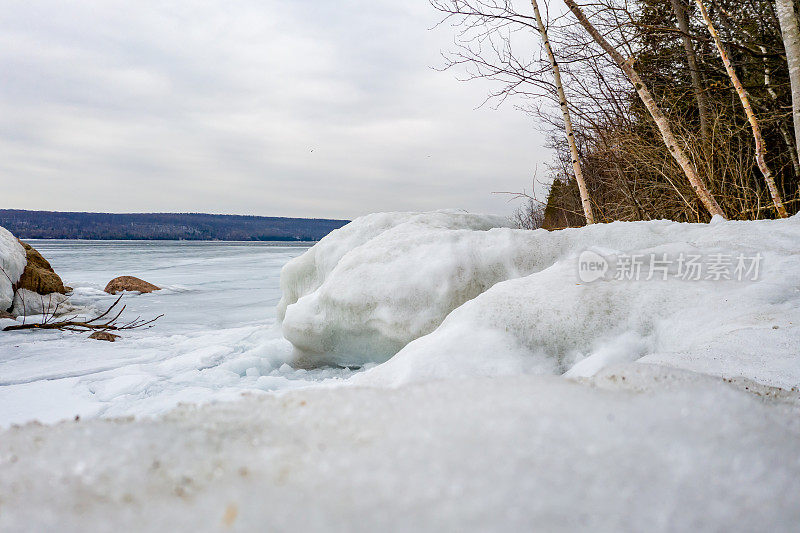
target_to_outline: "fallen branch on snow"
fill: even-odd
[[[53,314],[40,323],[23,324],[6,326],[2,331],[11,331],[33,329],[39,329],[84,332],[93,331],[105,331],[112,330],[116,331],[129,330],[145,327],[150,327],[153,323],[164,315],[159,315],[150,320],[144,320],[139,317],[129,322],[122,324],[117,323],[126,306],[122,306],[114,316],[104,321],[101,320],[109,316],[121,301],[122,295],[105,311],[92,319],[78,320],[77,316],[61,320],[53,320]]]

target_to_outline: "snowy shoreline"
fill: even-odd
[[[227,251],[212,259],[198,254],[173,272],[195,288],[169,289],[132,300],[138,312],[170,304],[184,309],[160,336],[142,333],[118,344],[108,369],[92,369],[108,347],[50,335],[3,363],[23,381],[0,389],[0,398],[50,406],[62,421],[74,407],[78,386],[87,387],[85,416],[48,425],[33,422],[0,431],[0,529],[86,531],[198,529],[342,531],[407,530],[421,531],[594,530],[604,531],[753,530],[793,531],[800,522],[800,391],[800,220],[682,224],[667,222],[616,223],[558,232],[510,230],[502,219],[454,212],[373,214],[334,232],[308,250]],[[663,279],[615,279],[624,258],[642,256],[642,269],[654,268],[656,259],[692,253],[710,263],[715,254],[759,259],[751,279],[679,279],[679,264],[663,265]],[[235,282],[224,277],[233,266],[247,264],[249,273],[262,268],[267,261],[274,285],[281,264],[282,298],[276,314],[291,345],[251,312],[268,297],[277,302],[277,289],[252,290],[253,273]],[[236,287],[236,312],[212,330],[196,300],[230,304],[230,287]],[[586,249],[608,264],[600,275],[584,280],[578,265]],[[360,374],[326,367],[326,363],[369,362]],[[48,346],[70,347],[64,361],[53,360]],[[54,383],[31,379],[44,369],[57,372]],[[92,302],[96,289],[78,284],[78,296]],[[210,264],[218,266],[219,281],[207,284]],[[63,379],[63,370],[78,365],[78,378]],[[157,262],[175,263],[168,249],[161,250]],[[290,361],[311,363],[317,370],[291,368]]]

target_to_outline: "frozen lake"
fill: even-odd
[[[307,386],[324,378],[346,376],[352,372],[340,369],[296,370],[283,365],[291,355],[291,345],[282,338],[276,324],[275,307],[280,297],[279,278],[282,265],[305,251],[311,243],[151,241],[30,241],[49,261],[66,284],[74,288],[73,303],[103,311],[117,298],[101,292],[109,280],[121,275],[135,275],[164,289],[147,295],[126,295],[122,301],[128,306],[122,318],[151,318],[163,313],[153,328],[127,331],[114,343],[86,339],[88,334],[61,332],[0,332],[0,426],[34,420],[49,422],[80,416],[106,416],[160,413],[180,403],[236,398],[244,391],[273,391]]]

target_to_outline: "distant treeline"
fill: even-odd
[[[11,210],[0,210],[0,224],[21,239],[86,239],[109,240],[215,240],[238,241],[312,241],[319,240],[333,230],[345,225],[348,221],[344,220],[269,217],[191,213],[146,213],[124,214]]]

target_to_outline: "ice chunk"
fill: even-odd
[[[301,256],[286,264],[281,273],[282,296],[277,315],[282,318],[284,335],[300,350],[320,362],[330,362],[347,365],[387,359],[411,340],[434,329],[452,308],[483,291],[495,281],[507,277],[506,257],[495,257],[492,248],[482,249],[476,239],[487,230],[508,224],[506,218],[449,211],[416,214],[408,213],[375,214],[360,218],[333,232]],[[465,256],[484,256],[485,260],[463,262]]]
[[[281,286],[282,296],[278,306],[278,318],[282,321],[288,306],[296,302],[300,298],[313,292],[318,289],[344,256],[387,231],[402,226],[408,225],[403,231],[413,231],[414,227],[421,228],[426,226],[444,229],[464,229],[485,230],[495,227],[509,226],[508,221],[503,217],[487,215],[476,215],[462,212],[445,210],[428,213],[375,213],[361,217],[332,232],[303,254],[287,263],[283,268],[281,274]]]

